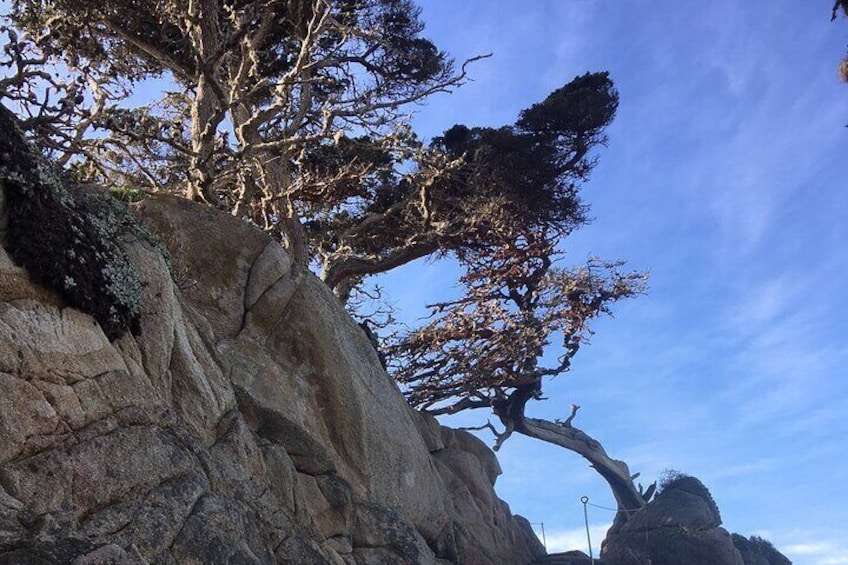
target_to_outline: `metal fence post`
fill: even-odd
[[[588,520],[588,504],[589,500],[588,496],[584,496],[580,499],[583,504],[584,508],[584,521],[586,530],[590,561],[594,565],[593,552],[591,542],[590,532]]]

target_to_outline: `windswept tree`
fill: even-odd
[[[424,181],[395,182],[375,193],[382,198],[358,214],[347,214],[320,226],[330,253],[347,253],[349,258],[330,260],[326,278],[333,284],[335,273],[346,267],[358,275],[417,256],[451,252],[463,269],[461,298],[432,306],[433,316],[426,326],[396,337],[388,349],[391,372],[404,387],[411,405],[437,415],[479,408],[493,411],[505,428],[496,432],[496,449],[515,432],[568,448],[587,458],[609,484],[621,510],[640,508],[650,496],[636,487],[625,463],[609,458],[599,443],[572,425],[577,408],[560,424],[525,417],[527,402],[541,399],[544,380],[568,371],[573,357],[591,333],[591,321],[609,312],[614,302],[644,292],[645,274],[624,271],[622,263],[594,259],[579,267],[564,270],[555,263],[564,238],[587,221],[586,209],[578,193],[597,161],[595,150],[606,142],[605,130],[617,110],[618,94],[606,73],[589,73],[577,78],[521,113],[514,124],[498,128],[455,126],[430,143],[432,154],[449,160],[449,165],[436,168]],[[556,344],[560,352],[557,362],[547,365],[543,361]],[[415,174],[428,175],[428,169],[419,169]]]
[[[529,401],[541,399],[544,380],[565,373],[598,316],[609,313],[614,302],[643,292],[644,275],[623,270],[621,263],[591,260],[584,266],[563,270],[556,262],[565,237],[588,221],[579,191],[589,177],[618,106],[618,93],[607,73],[585,73],[520,113],[515,123],[496,128],[455,125],[427,144],[417,137],[406,121],[407,108],[435,93],[452,90],[465,80],[466,71],[424,37],[418,9],[407,0],[13,0],[1,63],[0,98],[17,107],[22,127],[78,179],[149,192],[170,191],[228,210],[278,235],[298,263],[317,267],[323,280],[345,301],[365,279],[421,258],[453,257],[462,268],[463,297],[434,306],[431,322],[389,344],[390,368],[414,406],[439,415],[477,407],[492,410],[503,425],[495,447],[516,432],[566,447],[586,457],[609,483],[621,509],[639,508],[648,497],[635,488],[626,465],[608,457],[599,443],[572,425],[577,406],[563,422],[548,422],[524,416]],[[548,365],[544,359],[557,340],[562,350],[558,360]],[[154,101],[138,104],[138,93]]]

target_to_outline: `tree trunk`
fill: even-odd
[[[251,183],[251,187],[242,186],[239,201],[233,211],[239,216],[252,207],[255,196],[253,188],[258,185],[261,192],[261,203],[266,229],[273,225],[268,217],[271,212],[277,216],[277,226],[283,238],[283,244],[297,265],[308,266],[310,259],[307,234],[289,197],[292,180],[287,155],[260,154],[255,148],[262,143],[262,137],[255,124],[251,123],[252,114],[244,104],[236,104],[232,110],[231,115],[233,120],[235,136],[242,149],[244,164],[248,169],[241,172],[245,175],[253,174],[255,178],[242,180]]]
[[[646,501],[635,486],[629,469],[626,463],[608,456],[600,443],[581,430],[571,425],[579,407],[573,404],[571,414],[563,423],[556,423],[541,419],[527,418],[524,414],[527,402],[540,396],[541,380],[535,381],[517,386],[511,394],[498,400],[493,403],[493,410],[507,429],[503,434],[497,434],[496,450],[514,432],[559,446],[577,453],[590,462],[592,467],[606,480],[616,500],[618,510],[613,528],[618,528],[628,519],[632,512],[646,506]]]
[[[411,243],[393,250],[383,257],[366,258],[353,255],[334,255],[325,259],[322,272],[320,278],[332,289],[343,287],[346,281],[385,272],[431,254],[439,248],[435,239],[430,238],[417,242]],[[337,294],[349,294],[350,287]]]
[[[617,502],[618,510],[637,510],[645,506],[646,502],[634,485],[628,466],[625,462],[613,459],[608,456],[600,443],[581,430],[568,424],[560,424],[533,418],[523,418],[520,422],[516,422],[515,431],[527,436],[544,441],[573,451],[588,460],[596,471],[607,481]]]
[[[201,197],[210,203],[217,204],[217,198],[212,190],[213,176],[213,156],[217,129],[222,117],[220,111],[225,101],[219,99],[219,94],[216,89],[218,62],[209,60],[220,49],[221,35],[217,2],[213,0],[194,0],[189,4],[190,26],[190,34],[196,54],[196,91],[191,110],[191,136],[192,154],[190,172],[190,182],[187,193],[189,200]]]
[[[304,267],[308,267],[310,259],[309,251],[308,238],[304,227],[292,206],[288,206],[284,209],[281,205],[280,209],[286,213],[282,218],[280,224],[280,230],[283,236],[286,248],[295,263]]]

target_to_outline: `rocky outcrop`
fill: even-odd
[[[728,532],[720,527],[721,521],[718,509],[706,487],[697,478],[684,476],[673,481],[646,506],[637,512],[618,528],[614,527],[605,540],[602,548],[601,557],[606,565],[678,565],[682,563],[689,565],[743,565],[743,561]]]
[[[382,367],[372,345],[321,281],[294,266],[277,242],[239,220],[173,197],[148,199],[137,211],[168,247],[171,261],[145,240],[122,241],[122,248],[139,276],[143,291],[138,334],[110,341],[94,318],[68,306],[58,295],[31,282],[26,272],[0,253],[0,563],[254,563],[327,564],[454,563],[477,564],[528,563],[544,552],[526,521],[513,515],[491,488],[500,470],[491,450],[471,435],[439,426],[435,420],[411,411]]]
[[[792,562],[775,548],[769,541],[757,536],[753,536],[746,538],[738,534],[732,534],[733,543],[741,555],[745,565],[792,565]]]

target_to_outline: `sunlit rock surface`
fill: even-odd
[[[142,280],[143,298],[139,336],[128,333],[112,343],[92,317],[65,305],[59,296],[32,283],[27,274],[0,251],[0,563],[224,563],[367,564],[412,563],[525,564],[544,553],[526,521],[513,515],[491,488],[500,470],[492,452],[471,434],[444,428],[410,409],[384,370],[369,340],[319,279],[295,267],[276,242],[243,222],[181,199],[162,197],[146,201],[136,211],[167,246],[171,261],[145,241],[125,244],[125,251]]]

